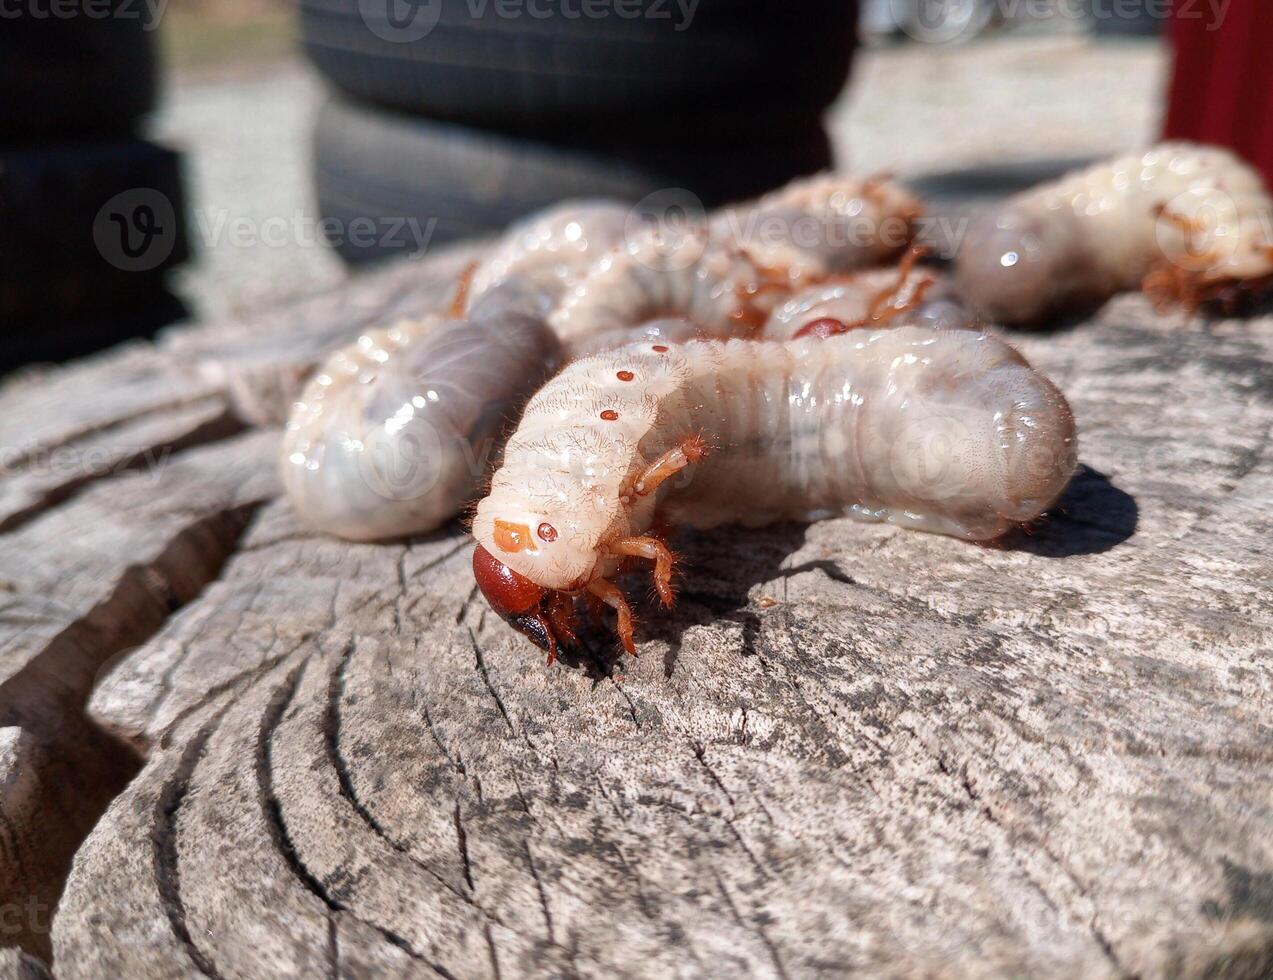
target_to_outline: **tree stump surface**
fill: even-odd
[[[675,612],[641,606],[640,659],[624,659],[599,636],[557,668],[489,612],[471,582],[469,541],[458,523],[410,542],[356,546],[300,528],[275,479],[279,416],[314,360],[367,325],[445,305],[464,253],[375,272],[353,285],[241,324],[195,326],[1,387],[0,574],[0,897],[0,977],[133,978],[672,976],[1116,976],[1261,977],[1273,972],[1273,447],[1273,317],[1205,322],[1155,314],[1140,297],[1123,297],[1066,330],[1009,337],[1069,396],[1079,422],[1083,468],[1052,518],[993,547],[845,520],[680,535],[686,580]]]

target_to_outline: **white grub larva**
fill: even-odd
[[[1227,150],[1176,142],[1122,156],[1020,194],[974,222],[956,256],[957,284],[962,297],[986,319],[1011,324],[1033,324],[1076,307],[1096,304],[1121,291],[1142,288],[1161,305],[1176,301],[1191,309],[1209,300],[1230,298],[1264,285],[1273,272],[1273,202],[1257,173]]]
[[[432,530],[456,514],[478,495],[496,439],[555,362],[559,345],[535,310],[537,302],[534,290],[519,291],[509,282],[476,302],[467,321],[431,317],[369,332],[330,358],[308,382],[286,426],[281,457],[281,479],[303,523],[349,540],[375,540]]]
[[[901,253],[910,244],[921,209],[918,199],[901,186],[885,178],[857,178],[841,175],[824,175],[792,183],[747,205],[722,211],[712,221],[712,237],[740,249],[759,268],[775,272],[795,284],[878,265]]]
[[[630,207],[619,202],[602,199],[565,201],[513,224],[486,255],[475,271],[470,288],[470,306],[491,289],[515,277],[544,299],[544,315],[555,305],[563,293],[572,286],[595,264],[599,257],[620,245],[631,216]]]
[[[753,525],[839,513],[974,540],[991,539],[1044,513],[1058,498],[1074,470],[1077,447],[1073,420],[1063,395],[1013,349],[990,334],[900,326],[785,342],[693,341],[680,345],[643,343],[575,361],[533,396],[473,521],[475,578],[494,610],[554,655],[573,635],[572,597],[580,594],[615,608],[623,647],[633,652],[631,611],[612,579],[626,558],[653,560],[658,593],[670,605],[673,554],[651,531],[656,521],[702,528],[730,522]]]

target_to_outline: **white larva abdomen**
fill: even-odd
[[[599,256],[621,245],[630,217],[630,209],[621,202],[597,199],[567,201],[533,214],[512,225],[486,254],[474,273],[470,289],[470,309],[479,297],[515,277],[542,298],[545,316],[566,290],[573,286],[596,262]]]
[[[1257,173],[1227,150],[1184,143],[1167,143],[1107,161],[1019,195],[975,221],[959,250],[956,262],[958,286],[963,297],[981,314],[998,322],[1031,323],[1080,304],[1099,302],[1117,292],[1139,288],[1148,273],[1161,266],[1181,279],[1211,286],[1255,280],[1273,274],[1273,243],[1269,223],[1273,202]]]
[[[981,332],[901,327],[785,342],[694,341],[678,346],[643,343],[574,362],[532,398],[477,514],[473,534],[499,561],[545,588],[570,589],[618,567],[605,550],[611,541],[648,530],[657,512],[672,521],[702,528],[732,522],[753,524],[838,513],[971,539],[990,539],[1045,512],[1058,498],[1074,470],[1077,446],[1073,418],[1062,394],[1006,344]],[[633,494],[632,485],[648,463],[692,433],[701,435],[711,448],[708,456],[646,498]],[[495,540],[495,521],[534,528],[547,523],[557,532],[554,541],[509,555]]]
[[[794,182],[748,205],[724,210],[712,220],[713,237],[744,252],[759,267],[782,272],[792,283],[851,271],[884,262],[909,245],[913,231],[912,224],[922,211],[918,199],[900,185],[886,179],[862,179],[844,175],[825,175]]]
[[[723,337],[752,334],[763,319],[752,307],[764,277],[743,254],[712,241],[704,229],[666,232],[649,228],[606,254],[565,293],[558,307],[549,315],[549,322],[564,342],[571,346],[588,337],[638,327],[652,320],[677,317],[692,321],[705,335]]]
[[[534,292],[519,292],[506,283],[477,302],[467,322],[434,318],[369,332],[349,347],[333,355],[307,384],[285,428],[281,459],[282,482],[304,524],[349,540],[372,540],[431,530],[451,518],[476,496],[496,447],[495,442],[555,361],[558,343],[541,319],[527,312],[536,306]]]
[[[705,375],[697,376],[693,388],[704,409],[694,413],[709,441],[726,449],[702,460],[688,485],[672,490],[666,506],[669,519],[701,527],[730,522],[757,524],[836,513],[971,539],[990,539],[1043,513],[1056,500],[1073,470],[1076,448],[1072,418],[1062,395],[1007,345],[987,334],[901,327],[751,349],[733,344],[720,350],[720,368],[734,383],[718,387]]]

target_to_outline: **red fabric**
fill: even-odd
[[[1265,0],[1217,0],[1174,0],[1171,35],[1176,55],[1164,128],[1166,138],[1181,138],[1228,146],[1259,167],[1269,180],[1273,181],[1273,2]]]

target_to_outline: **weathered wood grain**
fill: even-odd
[[[1205,324],[1158,316],[1131,297],[1067,331],[1013,338],[1070,396],[1079,418],[1085,468],[1053,519],[993,549],[842,521],[682,537],[688,578],[676,613],[643,608],[641,659],[620,661],[604,635],[591,635],[588,655],[551,671],[475,597],[460,527],[406,543],[352,546],[307,534],[276,494],[273,432],[242,433],[243,424],[276,422],[315,360],[366,326],[443,303],[466,255],[382,270],[354,285],[241,323],[196,327],[0,388],[0,947],[21,945],[67,977],[584,976],[1108,975],[1260,977],[1273,973],[1273,561],[1268,558],[1273,490],[1273,317]],[[0,977],[41,977],[40,962],[0,948]]]
[[[856,970],[887,976],[1265,976],[1273,966],[1273,728],[1270,698],[1273,458],[1273,319],[1198,324],[1157,316],[1131,297],[1068,331],[1016,339],[1070,396],[1081,424],[1083,471],[1053,519],[994,548],[843,521],[682,537],[688,577],[675,614],[645,607],[640,659],[623,662],[599,634],[585,659],[551,670],[475,598],[460,528],[407,543],[353,546],[304,533],[283,500],[259,508],[213,582],[96,682],[88,718],[147,757],[78,852],[52,930],[58,976],[828,976]]]
[[[50,920],[74,852],[112,798],[122,790],[139,765],[133,752],[86,717],[83,708],[102,668],[113,658],[127,656],[216,575],[253,509],[276,492],[272,463],[277,434],[264,431],[171,456],[148,471],[134,471],[102,481],[4,535],[0,563],[0,821],[0,942],[48,956]]]

